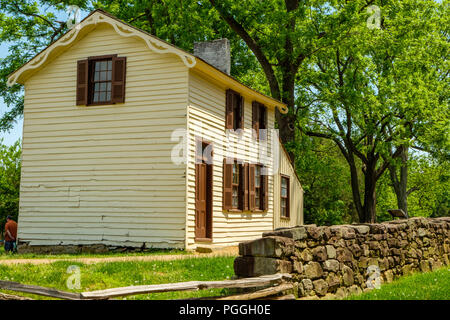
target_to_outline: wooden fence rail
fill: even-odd
[[[239,299],[246,300],[262,298],[274,295],[292,289],[292,284],[284,282],[292,277],[288,274],[275,274],[257,277],[237,279],[233,280],[211,281],[195,281],[175,283],[149,285],[133,286],[101,290],[88,292],[74,293],[32,285],[25,285],[20,283],[8,281],[0,281],[0,289],[33,294],[50,297],[68,300],[101,300],[132,295],[143,294],[148,294],[161,292],[184,291],[193,291],[216,288],[246,288],[269,287],[255,292],[225,297],[216,297],[211,299],[235,300]]]

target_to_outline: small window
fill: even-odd
[[[289,208],[290,198],[290,181],[289,177],[285,176],[281,176],[281,217],[285,218],[289,218],[290,216]]]
[[[240,96],[239,93],[229,89],[226,93],[226,129],[231,129],[235,130],[244,128],[244,102],[243,97]]]
[[[241,185],[242,167],[236,160],[233,164],[233,168],[232,187],[232,208],[235,209],[241,209]]]
[[[77,80],[76,105],[96,105],[120,103],[125,102],[125,89],[126,67],[126,57],[117,57],[117,55],[108,55],[104,56],[90,57],[84,60],[77,61]]]
[[[242,162],[241,160],[224,158],[223,175],[223,210],[232,210],[243,211],[248,210],[248,164]]]
[[[255,168],[255,209],[259,210],[263,210],[263,191],[265,187],[264,186],[264,180],[261,173],[262,171],[262,166],[260,165],[256,165]]]
[[[268,175],[263,173],[266,169],[263,165],[257,164],[249,164],[249,177],[250,183],[248,184],[249,206],[250,211],[268,211],[268,197],[269,193],[268,184]]]
[[[91,104],[106,103],[111,103],[112,74],[112,58],[108,59],[100,60],[95,60],[91,61],[91,67],[92,73],[90,79],[90,98],[89,100]]]
[[[262,104],[256,101],[255,100],[252,104],[252,128],[254,132],[256,135],[255,139],[258,140],[266,140],[267,138],[267,108]]]

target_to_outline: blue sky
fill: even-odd
[[[0,132],[0,139],[3,139],[3,143],[7,145],[11,145],[15,142],[20,138],[22,138],[23,118],[19,118],[15,124],[13,129],[10,130],[10,132]],[[0,43],[0,59],[6,57],[8,53],[8,43]],[[4,99],[0,98],[0,116],[4,114],[8,110],[6,104],[4,104],[3,100]],[[64,12],[55,12],[59,20],[67,20],[68,14]],[[88,12],[81,11],[81,19],[87,16]]]
[[[0,139],[4,138],[3,139],[3,143],[7,145],[10,145],[14,143],[18,139],[22,137],[22,135],[23,119],[19,119],[12,130],[8,133],[9,132],[1,132],[0,135]],[[8,48],[7,44],[0,44],[0,58],[4,58],[8,53]],[[2,99],[0,97],[0,115],[3,115],[7,110],[7,106],[4,104]]]

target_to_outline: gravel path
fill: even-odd
[[[238,247],[228,247],[209,253],[202,253],[194,252],[191,254],[163,255],[126,256],[112,257],[75,258],[54,258],[56,259],[48,258],[42,259],[38,258],[34,259],[0,259],[0,265],[29,264],[48,264],[60,261],[73,261],[87,264],[111,262],[138,261],[167,261],[194,258],[199,258],[221,256],[238,256]]]

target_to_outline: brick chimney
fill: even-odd
[[[194,42],[194,55],[200,58],[222,71],[229,75],[231,66],[230,46],[230,42],[227,38],[220,39],[211,41],[199,42]]]

